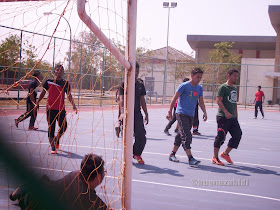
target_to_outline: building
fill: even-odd
[[[165,70],[166,56],[166,47],[154,50],[148,52],[143,55],[139,55],[137,59],[140,65],[140,70],[139,77],[145,81],[145,86],[147,91],[147,95],[159,96],[163,96],[164,74]],[[179,82],[181,82],[182,78],[176,78],[176,70],[180,67],[175,63],[183,62],[187,62],[194,63],[194,58],[174,48],[169,46],[168,49],[168,56],[167,73],[166,96],[173,96],[177,87]]]
[[[254,94],[258,85],[263,86],[266,97],[266,103],[271,100],[274,103],[280,104],[280,37],[280,6],[269,6],[268,11],[271,23],[277,34],[276,36],[224,36],[202,35],[188,35],[187,40],[192,49],[195,50],[195,62],[200,63],[209,62],[208,54],[209,50],[216,49],[213,44],[223,42],[233,42],[235,43],[232,50],[234,52],[241,55],[241,71],[240,78],[239,101],[241,103],[252,103],[254,99]]]

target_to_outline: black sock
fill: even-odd
[[[175,156],[176,152],[174,152],[172,151],[170,155],[171,156]]]
[[[187,157],[189,158],[189,161],[194,157],[191,155]]]

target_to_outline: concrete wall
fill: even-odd
[[[209,58],[208,54],[210,50],[214,50],[213,49],[201,48],[202,49],[198,48],[200,49],[196,49],[195,60],[197,62],[201,62],[201,63],[205,62],[209,62]],[[275,50],[260,50],[259,54],[260,58],[275,58]],[[248,50],[244,49],[243,51],[242,58],[256,58],[257,52],[256,50]],[[235,49],[232,49],[231,51],[236,54],[239,54],[239,50]]]
[[[255,93],[257,90],[257,86],[262,86],[262,91],[264,92],[265,96],[265,100],[264,104],[268,104],[267,100],[272,100],[273,90],[273,79],[269,77],[264,76],[265,71],[266,72],[274,72],[274,69],[275,59],[267,59],[247,58],[242,58],[241,64],[242,63],[240,78],[239,99],[239,103],[245,103],[249,104],[254,102],[255,97]],[[251,64],[249,65],[242,65],[244,64]]]

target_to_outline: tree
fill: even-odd
[[[2,72],[2,77],[5,78],[10,79],[10,83],[15,82],[19,75],[20,78],[26,75],[27,71],[29,71],[33,68],[38,69],[49,69],[50,65],[47,61],[40,62],[36,60],[37,56],[35,53],[36,49],[33,45],[29,44],[28,40],[22,43],[20,36],[16,34],[11,34],[1,42],[0,47],[0,65]],[[21,71],[17,68],[19,68],[20,51],[21,49],[21,69],[26,69]],[[17,73],[20,72],[20,75]]]
[[[215,67],[213,64],[209,65],[205,65],[204,69],[206,74],[204,74],[203,79],[204,82],[208,83],[212,83],[213,81],[213,75],[215,78],[215,83],[219,84],[224,83],[227,79],[227,75],[226,73],[229,69],[240,65],[236,65],[236,64],[240,64],[241,60],[241,59],[240,55],[233,52],[230,50],[233,48],[234,42],[231,43],[227,42],[220,42],[222,43],[217,43],[214,45],[216,48],[215,50],[211,50],[208,55],[210,63],[215,63]]]

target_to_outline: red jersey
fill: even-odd
[[[65,79],[57,80],[49,79],[43,84],[44,89],[48,90],[49,93],[47,101],[47,109],[57,110],[62,111],[60,110],[65,110],[65,93],[69,93],[71,88],[69,82],[64,80]]]
[[[262,101],[262,97],[264,97],[264,95],[263,91],[258,91],[255,93],[256,101]]]

